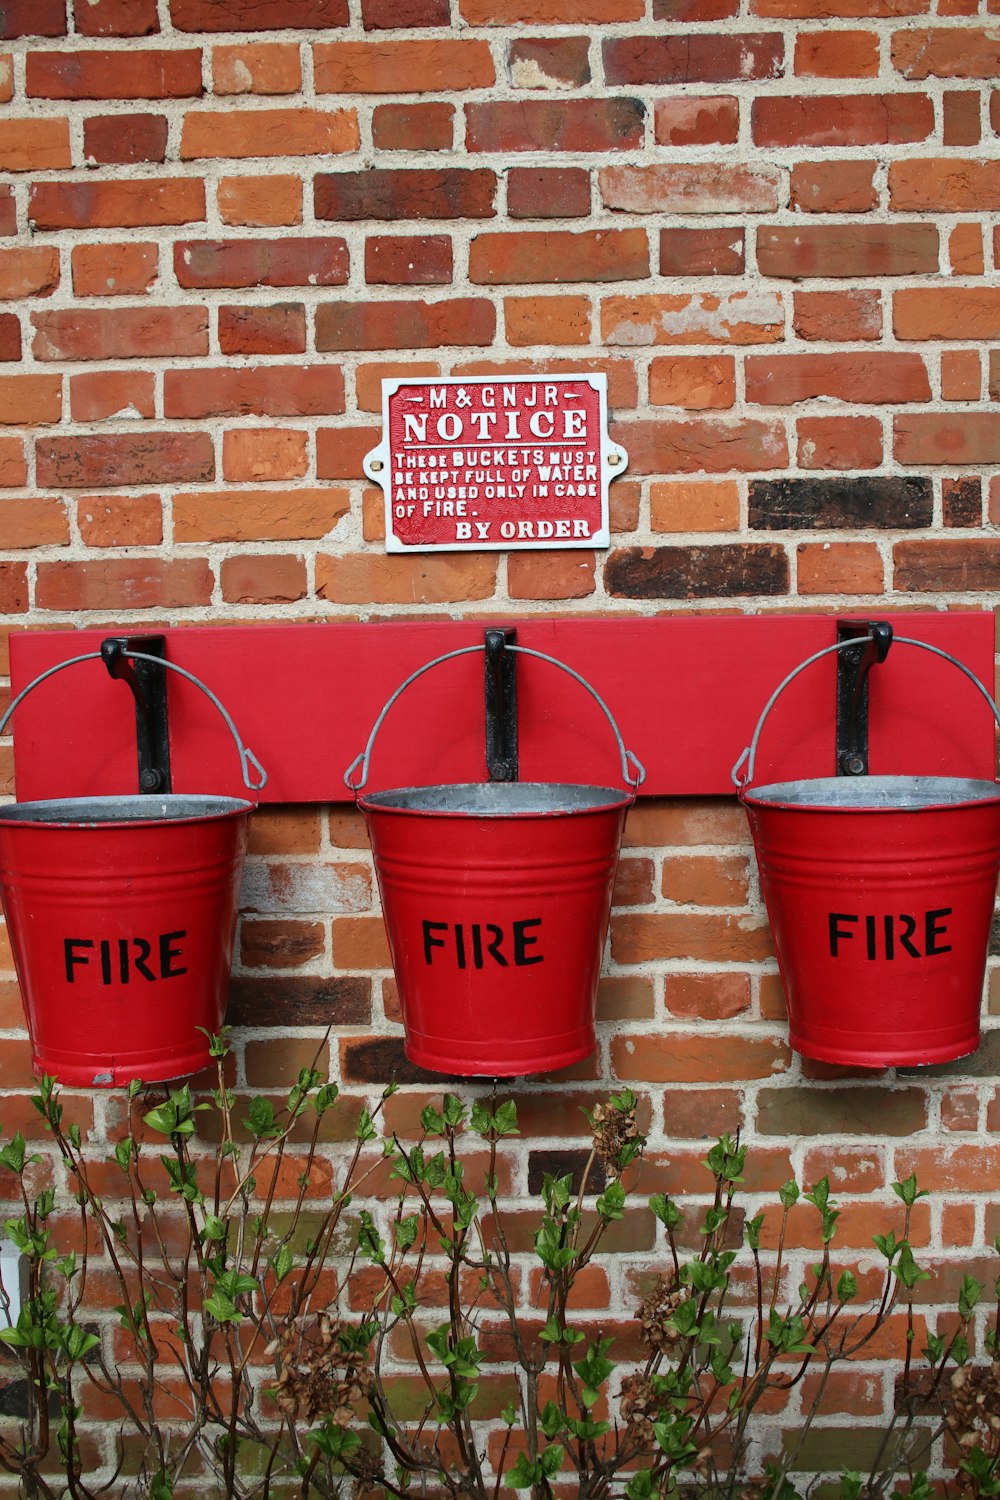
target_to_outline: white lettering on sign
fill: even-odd
[[[587,374],[554,379],[521,377],[383,381],[383,435],[381,445],[365,456],[365,473],[383,488],[386,507],[386,546],[389,551],[609,546],[608,485],[626,466],[627,453],[607,437],[606,376]]]

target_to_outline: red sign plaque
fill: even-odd
[[[607,437],[607,385],[604,373],[552,377],[489,377],[383,380],[383,441],[364,458],[365,474],[384,489],[387,552],[608,547],[608,485],[627,465],[627,452]]]

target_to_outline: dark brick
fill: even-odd
[[[140,36],[160,32],[157,10],[157,0],[76,0],[74,11],[75,26],[78,33],[85,36]]]
[[[67,13],[66,0],[5,0],[0,7],[0,39],[6,40],[24,36],[63,36],[67,34]]]
[[[641,146],[646,112],[642,100],[631,98],[600,100],[531,100],[471,103],[466,106],[466,149],[470,151],[567,151],[578,152],[635,149]]]
[[[610,594],[620,597],[648,599],[667,598],[700,598],[788,594],[789,568],[787,555],[781,546],[758,544],[726,544],[714,546],[635,548],[620,549],[609,554],[605,568],[605,587]]]
[[[943,524],[950,528],[973,528],[982,526],[982,482],[980,476],[967,476],[942,480]]]
[[[227,1019],[230,1024],[260,1027],[281,1027],[307,1025],[355,1025],[369,1023],[371,1018],[371,980],[359,976],[315,977],[310,976],[242,977],[234,978],[230,986]]]
[[[36,446],[37,476],[39,485],[49,488],[98,488],[106,486],[196,482],[213,478],[215,470],[212,438],[208,432],[170,432],[144,435],[121,434],[65,436],[39,439]]]
[[[220,350],[225,354],[270,354],[274,355],[304,353],[306,348],[306,322],[304,305],[300,303],[279,303],[266,306],[219,307],[218,326]]]
[[[392,1080],[402,1085],[423,1083],[439,1086],[448,1080],[448,1075],[424,1070],[409,1062],[405,1056],[403,1038],[379,1037],[373,1039],[341,1040],[341,1073],[345,1082],[386,1084]]]
[[[377,169],[316,175],[315,182],[315,213],[319,219],[346,221],[365,220],[491,218],[495,216],[494,202],[497,186],[497,175],[489,169]]]
[[[97,116],[84,120],[84,161],[102,164],[125,164],[133,162],[164,162],[166,153],[168,125],[166,116],[146,114]]]
[[[896,477],[783,479],[776,480],[751,480],[749,488],[749,524],[752,529],[774,530],[787,529],[801,530],[877,528],[889,530],[910,529],[929,526],[933,518],[933,493],[930,479],[916,476]]]
[[[449,236],[374,236],[365,241],[365,283],[395,285],[448,284],[452,281],[453,269],[452,242]]]
[[[739,14],[739,0],[654,0],[652,18],[657,21],[667,21],[681,24],[708,23],[733,18]]]
[[[936,592],[995,591],[1000,571],[1000,539],[908,540],[899,543],[893,548],[894,571],[894,587],[900,592]]]
[[[584,168],[511,168],[508,177],[508,214],[512,218],[554,217],[559,218],[580,217],[589,214],[591,207],[590,175]]]
[[[878,1137],[907,1135],[925,1128],[927,1121],[927,1100],[923,1089],[892,1090],[887,1096],[884,1086],[875,1087],[851,1086],[818,1089],[814,1087],[762,1088],[758,1094],[757,1113],[757,1132],[766,1136],[846,1134]]]
[[[590,1154],[585,1148],[572,1149],[537,1149],[529,1152],[528,1165],[528,1191],[535,1196],[541,1194],[546,1174],[556,1177],[571,1176],[571,1192],[578,1194]],[[607,1172],[599,1161],[595,1158],[587,1178],[588,1192],[602,1192],[607,1182]]]
[[[606,40],[603,45],[605,75],[608,85],[650,85],[679,83],[766,80],[783,76],[784,38],[778,33],[720,35],[712,34],[658,36],[649,34]]]
[[[17,231],[16,204],[10,186],[0,187],[0,235],[14,235]]]
[[[519,88],[541,88],[561,86],[581,87],[592,81],[588,57],[589,42],[586,37],[561,37],[548,39],[518,39],[510,41],[508,49],[508,67],[513,85]]]
[[[745,229],[735,225],[730,227],[664,229],[660,231],[659,252],[660,274],[666,276],[742,275],[745,267]]]
[[[22,356],[21,343],[21,331],[19,319],[15,313],[0,313],[0,361],[8,362],[20,360]]]
[[[378,30],[446,26],[450,24],[450,0],[362,0],[362,17],[365,30]]]
[[[246,0],[170,0],[170,14],[173,25],[180,31],[228,32],[261,31],[276,29],[324,29],[347,26],[349,19],[348,0],[255,0],[249,5]]]
[[[932,1079],[944,1077],[959,1077],[963,1079],[988,1079],[992,1084],[1000,1073],[1000,1030],[983,1031],[978,1050],[973,1054],[949,1063],[898,1069],[900,1076],[915,1075],[921,1079]],[[884,1133],[877,1130],[873,1133]]]

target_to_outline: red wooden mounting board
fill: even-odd
[[[732,793],[730,772],[774,687],[796,664],[836,639],[836,616],[766,616],[496,620],[517,630],[517,642],[560,658],[594,684],[616,716],[626,744],[647,767],[643,796]],[[269,803],[350,801],[342,773],[364,744],[382,704],[407,675],[436,655],[482,641],[485,623],[434,621],[202,627],[168,629],[167,657],[197,675],[221,698],[271,778],[260,799]],[[99,660],[67,669],[34,690],[14,716],[16,785],[19,800],[136,791],[134,711],[127,685],[111,680]],[[896,645],[871,677],[870,770],[994,777],[994,726],[987,704],[960,672],[926,652]],[[390,712],[373,754],[369,788],[485,779],[482,655],[453,660],[421,677]],[[573,680],[545,663],[517,659],[521,779],[619,784],[620,774],[614,740],[597,706]],[[832,655],[803,673],[777,703],[761,739],[756,782],[834,774],[835,667]],[[173,673],[168,685],[174,791],[241,793],[238,757],[222,719],[198,690]],[[978,612],[891,615],[896,634],[924,640],[958,657],[993,691],[994,616]],[[13,692],[59,661],[97,648],[108,631],[15,632],[10,643]]]

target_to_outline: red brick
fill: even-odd
[[[306,323],[304,306],[300,303],[281,303],[283,304],[220,307],[218,317],[219,346],[223,354],[258,354],[283,355],[303,353],[306,347]]]
[[[892,36],[892,64],[905,78],[922,80],[930,77],[995,79],[1000,72],[1000,44],[994,28],[987,29],[962,27],[934,27],[897,31]]]
[[[343,302],[321,305],[316,310],[316,347],[319,352],[383,349],[430,348],[454,345],[491,345],[495,335],[496,313],[492,303],[482,298],[458,298],[433,304],[425,301]]]
[[[362,0],[362,17],[365,30],[448,26],[450,22],[450,0]]]
[[[298,92],[302,81],[299,48],[295,43],[258,43],[251,44],[215,46],[212,50],[212,68],[213,90],[216,95],[260,94],[288,94]]]
[[[363,456],[378,442],[378,430],[371,427],[341,427],[334,429],[320,429],[317,433],[317,476],[321,479],[356,479],[363,476]]]
[[[22,498],[7,497],[0,500],[0,546],[7,549],[22,549],[66,545],[70,541],[68,521],[63,501],[42,497]]]
[[[158,276],[158,246],[154,243],[131,241],[114,244],[106,241],[99,244],[74,246],[71,253],[73,291],[78,297],[99,296],[140,295],[150,290]]]
[[[507,46],[507,59],[512,84],[518,89],[576,87],[588,84],[592,80],[588,57],[589,41],[587,37],[560,36],[556,38],[519,38],[511,40]]]
[[[751,344],[775,342],[783,337],[783,307],[780,294],[762,290],[752,295],[746,292],[686,294],[644,294],[633,296],[608,296],[601,303],[601,335],[604,343],[636,347],[648,345],[719,343]]]
[[[36,602],[38,608],[67,612],[82,610],[116,611],[122,609],[204,606],[211,602],[213,583],[211,569],[205,559],[177,559],[166,561],[156,558],[129,557],[88,562],[40,562],[37,567]]]
[[[172,23],[178,30],[191,32],[268,31],[278,29],[327,29],[348,25],[348,8],[346,0],[256,0],[251,9],[241,0],[170,0],[169,10]]]
[[[983,486],[980,476],[968,476],[957,479],[942,479],[942,514],[945,528],[980,528],[983,524]]]
[[[200,432],[170,432],[138,435],[102,435],[62,436],[39,440],[36,446],[38,484],[47,488],[92,488],[121,485],[145,485],[151,483],[187,483],[211,480],[214,476],[214,456],[211,435]]]
[[[666,356],[652,360],[649,370],[649,397],[651,404],[677,406],[693,410],[732,407],[735,403],[735,361],[729,356]]]
[[[377,236],[368,238],[365,243],[365,281],[370,284],[407,285],[436,284],[449,284],[453,276],[452,243],[448,235],[432,236]]]
[[[616,150],[634,150],[641,146],[644,132],[645,107],[639,99],[618,98],[603,100],[530,100],[472,103],[466,105],[466,149],[470,151],[531,151],[604,152]]]
[[[471,25],[506,24],[563,24],[570,25],[614,23],[638,20],[644,13],[643,0],[460,0],[460,15]]]
[[[539,600],[552,600],[586,598],[595,592],[595,556],[588,552],[552,553],[541,551],[514,553],[508,559],[508,593],[512,599]]]
[[[757,239],[758,268],[764,276],[797,278],[812,277],[877,277],[936,273],[938,266],[938,231],[933,224],[856,224],[845,224],[761,227]]]
[[[696,164],[668,164],[652,166],[610,166],[598,172],[598,186],[602,202],[608,209],[646,215],[661,213],[759,213],[775,211],[779,205],[784,175],[781,169],[767,165],[752,166],[705,163]]]
[[[419,40],[338,41],[315,44],[313,48],[316,93],[363,94],[433,93],[488,88],[497,81],[489,42],[462,38],[441,38],[427,41]]]
[[[555,217],[562,218],[587,216],[591,209],[590,175],[584,168],[513,167],[507,174],[507,211],[511,218]]]
[[[349,171],[316,175],[314,191],[316,217],[325,220],[400,219],[423,218],[444,219],[493,217],[497,175],[489,169],[395,169],[375,168],[363,172]]]
[[[162,509],[159,495],[148,495],[90,496],[76,500],[77,525],[85,545],[96,547],[158,546],[163,540]]]
[[[720,34],[685,32],[667,36],[646,33],[605,40],[603,46],[605,77],[609,85],[648,85],[735,81],[746,82],[774,79],[781,76],[784,58],[784,38],[778,33],[744,33]]]
[[[316,560],[316,597],[336,604],[369,606],[373,603],[420,604],[464,602],[491,598],[495,592],[497,559],[489,554],[424,554],[420,556],[383,555],[319,554]]]
[[[150,114],[92,116],[84,121],[84,160],[87,165],[126,164],[137,162],[164,163],[167,148],[168,122],[166,116]]]
[[[201,53],[199,49],[166,50],[133,48],[127,52],[128,67],[122,67],[122,54],[119,50],[78,49],[68,52],[29,51],[26,61],[26,91],[28,96],[59,99],[148,99],[200,96],[203,91],[201,72]]]
[[[848,77],[877,77],[879,69],[879,36],[871,31],[850,30],[845,31],[800,32],[795,39],[794,70],[796,75],[808,77],[843,78]]]
[[[941,399],[948,401],[979,401],[982,395],[982,369],[978,350],[943,351],[941,358]]]
[[[11,172],[28,171],[32,172],[69,167],[71,163],[71,154],[68,119],[62,118],[42,118],[20,119],[2,118],[0,122],[0,171]]]
[[[20,321],[15,313],[0,313],[0,361],[4,362],[19,361],[21,357],[21,336]]]
[[[884,563],[875,543],[847,542],[801,543],[796,550],[798,593],[805,595],[830,594],[881,594],[884,589]]]
[[[955,275],[983,275],[985,268],[985,261],[982,228],[979,224],[958,224],[951,230],[948,240],[948,256],[951,273]]]
[[[230,603],[278,604],[295,602],[305,597],[308,586],[304,559],[299,556],[249,555],[224,559],[221,565],[220,576],[223,598]]]
[[[564,358],[535,358],[529,357],[498,359],[479,356],[454,365],[451,373],[458,376],[477,375],[501,378],[517,374],[551,378],[563,375],[578,375],[580,366],[579,356]],[[626,409],[634,409],[638,404],[638,386],[635,363],[631,358],[613,358],[600,357],[587,360],[588,371],[606,374],[608,381],[608,403],[611,410],[620,412]]]
[[[4,425],[29,426],[59,422],[62,411],[62,377],[44,374],[17,374],[0,376],[0,422]]]
[[[0,607],[5,612],[16,614],[26,613],[28,606],[27,564],[23,562],[4,561],[0,563]]]
[[[0,39],[11,39],[22,36],[64,36],[67,31],[66,0],[7,0],[0,15]]]
[[[733,1081],[766,1078],[787,1071],[791,1058],[785,1044],[776,1038],[753,1039],[715,1034],[710,1036],[618,1034],[611,1041],[611,1066],[617,1079],[657,1083]]]
[[[224,224],[255,227],[268,227],[297,224],[302,221],[302,182],[299,177],[286,174],[277,174],[272,176],[252,177],[222,177],[219,182],[217,196],[220,218]]]
[[[742,275],[745,267],[745,230],[741,227],[707,229],[691,228],[661,229],[659,239],[659,270],[661,276],[714,275]]]
[[[693,417],[675,421],[664,419],[615,423],[614,431],[629,453],[630,470],[633,474],[716,473],[744,469],[755,471],[786,467],[788,456],[783,422],[737,420]]]
[[[344,378],[340,368],[325,365],[305,366],[299,364],[217,368],[197,370],[167,370],[164,375],[164,415],[168,418],[201,418],[216,415],[302,416],[338,413],[344,411]]]
[[[15,247],[0,249],[0,300],[20,300],[27,297],[50,295],[60,281],[59,252],[55,247],[32,246],[23,248]]]
[[[340,237],[321,236],[300,238],[179,241],[174,245],[174,267],[180,286],[198,288],[221,287],[342,285],[348,280],[349,258],[346,242]]]
[[[813,470],[849,470],[878,468],[882,461],[882,425],[876,417],[802,417],[796,422],[797,460],[801,468]]]
[[[718,973],[674,974],[667,975],[664,988],[664,1005],[670,1015],[690,1019],[714,1020],[727,1019],[746,1012],[750,1006],[750,983],[748,974],[723,971]]]
[[[442,371],[438,363],[429,361],[417,362],[389,360],[358,364],[355,377],[357,402],[360,411],[381,413],[383,405],[381,383],[383,379],[430,377],[440,375]],[[378,490],[376,494],[381,499],[382,491]]]
[[[164,308],[151,305],[137,308],[95,309],[78,308],[32,314],[32,321],[36,329],[33,347],[34,356],[40,360],[110,359],[195,355],[208,353],[208,333],[207,310],[203,307]]]
[[[671,21],[682,24],[692,24],[716,22],[736,17],[740,9],[739,0],[653,0],[652,17],[654,21]]]
[[[38,229],[82,229],[181,224],[205,219],[205,188],[201,179],[161,178],[106,182],[49,182],[33,184],[30,190],[28,220]]]
[[[266,110],[198,111],[185,114],[180,146],[180,160],[207,160],[221,158],[258,158],[341,154],[357,150],[360,142],[356,111],[349,109],[324,111],[305,108],[276,108]]]
[[[894,420],[894,455],[900,463],[917,465],[994,464],[1000,461],[1000,424],[993,413],[966,413],[952,412],[940,414],[898,414]]]
[[[159,27],[156,0],[87,0],[74,6],[75,31],[84,36],[138,36],[158,33]]]
[[[405,102],[400,104],[377,104],[372,113],[372,133],[374,146],[380,150],[450,150],[453,144],[455,107],[445,103],[421,103]]]
[[[861,404],[903,403],[929,401],[931,393],[925,364],[918,355],[883,351],[858,354],[819,354],[748,356],[745,363],[747,401],[752,403],[770,405],[791,405],[808,400],[829,398]]]
[[[650,487],[650,528],[653,532],[672,533],[723,532],[739,530],[740,522],[740,500],[738,488],[733,481],[671,481],[653,483]]]
[[[508,342],[513,346],[542,345],[586,345],[592,339],[590,298],[582,296],[521,297],[504,299],[504,325]]]
[[[308,472],[308,433],[281,428],[235,428],[223,434],[223,473],[226,480],[266,482],[303,477]]]
[[[658,144],[677,146],[724,144],[735,144],[738,138],[739,124],[739,101],[733,96],[700,96],[692,95],[659,100],[655,102],[654,125],[655,140]]]
[[[15,488],[25,486],[27,478],[27,467],[23,443],[20,438],[0,434],[0,488]]]
[[[946,91],[943,96],[943,145],[948,146],[967,146],[978,145],[981,138],[980,97],[978,91]]]
[[[174,539],[181,543],[202,542],[293,541],[324,538],[350,509],[349,489],[327,486],[323,488],[231,490],[219,492],[197,492],[178,495],[173,500]]]
[[[913,158],[890,163],[888,177],[890,207],[897,211],[965,212],[982,213],[1000,209],[1000,161],[956,158]]]
[[[752,104],[751,119],[754,144],[765,147],[812,146],[858,146],[882,144],[904,144],[926,139],[934,129],[933,103],[928,96],[921,94],[880,94],[824,95],[819,109],[814,95],[758,97]]]
[[[882,331],[882,309],[878,290],[872,289],[855,292],[795,291],[793,305],[793,327],[802,339],[839,342],[878,341]]]
[[[878,194],[874,183],[875,163],[862,161],[852,162],[815,162],[797,163],[791,171],[791,202],[794,209],[806,212],[837,213],[865,213],[877,206]]]
[[[822,20],[829,17],[844,18],[876,18],[919,14],[930,9],[931,0],[753,0],[752,11],[758,15],[793,19]]]
[[[893,298],[893,324],[896,337],[903,339],[965,339],[986,340],[1000,338],[1000,287],[959,287],[949,286],[930,289],[913,288],[897,291]]]
[[[589,231],[533,231],[481,233],[472,240],[469,258],[469,278],[473,283],[486,285],[536,283],[597,282],[643,279],[649,275],[648,246],[645,232],[641,230],[598,229]]]
[[[121,371],[99,370],[70,375],[69,379],[71,416],[75,422],[92,422],[127,417],[150,419],[155,415],[155,379],[150,371],[130,369]]]

